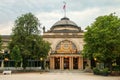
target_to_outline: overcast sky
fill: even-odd
[[[17,18],[18,17],[22,15],[20,14],[24,14],[29,12],[33,13],[40,21],[41,25],[42,26],[40,27],[45,26],[48,31],[52,25],[63,17],[64,17],[63,2],[64,1],[68,4],[66,4],[67,16],[69,18],[73,21],[84,30],[86,27],[95,21],[95,17],[96,18],[99,16],[105,15],[109,15],[111,13],[116,13],[115,15],[120,17],[120,0],[4,0],[0,0],[0,34],[3,35],[10,35],[12,31],[12,27],[14,27],[14,22]]]

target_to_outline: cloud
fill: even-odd
[[[1,0],[0,3],[0,34],[7,34],[11,33],[11,27],[16,19],[18,19],[16,18],[22,15],[20,14],[24,14],[30,12],[31,12],[36,15],[39,19],[41,24],[43,24],[40,26],[46,26],[47,30],[49,30],[52,25],[59,20],[64,16],[62,6],[63,8],[63,1],[59,0]],[[89,1],[83,0],[65,0],[67,4],[66,6],[67,10],[67,16],[79,26],[83,29],[87,26],[94,22],[96,17],[103,15],[109,15],[111,13],[116,12],[116,15],[120,17],[120,4],[119,6],[120,0],[87,0]]]
[[[9,23],[1,24],[0,25],[0,35],[10,35],[12,31],[13,23],[14,22],[7,22]]]
[[[13,4],[17,1],[15,0],[1,0],[0,3],[0,5],[4,4],[2,5],[7,4],[10,5],[8,4]]]
[[[36,17],[38,17],[39,21],[40,19],[41,27],[45,26],[47,30],[50,29],[50,28],[55,22],[59,20],[60,17],[61,19],[61,14],[59,12],[53,11],[55,12],[49,12],[51,13],[47,12],[38,13],[37,12]]]
[[[82,11],[77,11],[68,13],[72,21],[75,21],[78,25],[79,26],[84,30],[87,26],[91,24],[91,22],[93,22],[96,17],[97,17],[100,12],[100,8],[89,8],[91,9],[87,9]]]
[[[92,8],[86,9],[82,11],[73,11],[67,12],[67,17],[71,18],[69,19],[73,21],[84,30],[89,24],[90,26],[92,22],[93,23],[98,16],[106,15],[110,15],[108,14],[116,12],[116,15],[119,16],[120,16],[119,12],[120,14],[120,12],[118,7],[113,7],[115,8],[111,7],[103,7],[105,8],[95,7],[97,8]],[[39,13],[36,15],[39,19],[42,24],[42,26],[46,26],[46,29],[49,30],[52,25],[63,17],[63,13],[61,12],[62,13],[55,11],[57,12],[53,11],[55,12],[49,12],[51,13],[47,12]]]

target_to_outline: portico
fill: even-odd
[[[79,55],[51,55],[50,58],[50,69],[61,69],[59,70],[67,69],[71,70],[76,69],[82,70],[83,68],[83,57]]]

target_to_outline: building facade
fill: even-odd
[[[50,65],[50,69],[62,69],[60,70],[66,69],[70,69],[70,70],[74,69],[78,69],[82,70],[83,69],[83,65],[84,61],[82,54],[81,56],[81,52],[83,49],[84,42],[83,40],[83,36],[84,34],[80,27],[76,26],[78,25],[69,19],[70,18],[65,17],[64,18],[60,18],[62,19],[58,21],[46,32],[45,33],[45,28],[43,28],[44,34],[43,32],[43,36],[44,40],[49,41],[47,42],[51,43],[51,49],[48,55]]]
[[[90,67],[90,62],[89,64],[88,60],[83,59],[83,57],[81,53],[83,49],[84,42],[83,38],[84,34],[80,27],[75,23],[68,18],[66,17],[62,17],[64,18],[60,18],[62,19],[58,21],[49,29],[51,30],[45,31],[45,26],[43,29],[43,35],[42,35],[44,40],[49,42],[50,44],[51,42],[51,48],[48,54],[48,58],[47,60],[49,67],[51,70],[54,69],[64,70],[65,69],[73,70],[74,69],[83,70],[85,68],[85,64],[88,64]],[[5,53],[5,51],[10,51],[7,48],[8,44],[11,39],[10,40],[10,36],[2,36],[3,44],[3,51],[0,53]],[[2,63],[2,59],[0,62],[1,67],[2,65],[3,67]]]

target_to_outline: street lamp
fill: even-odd
[[[94,58],[95,61],[98,59]]]
[[[41,57],[40,60],[41,61],[44,59]]]
[[[40,66],[42,70],[43,68],[43,59],[44,58],[40,57]]]

